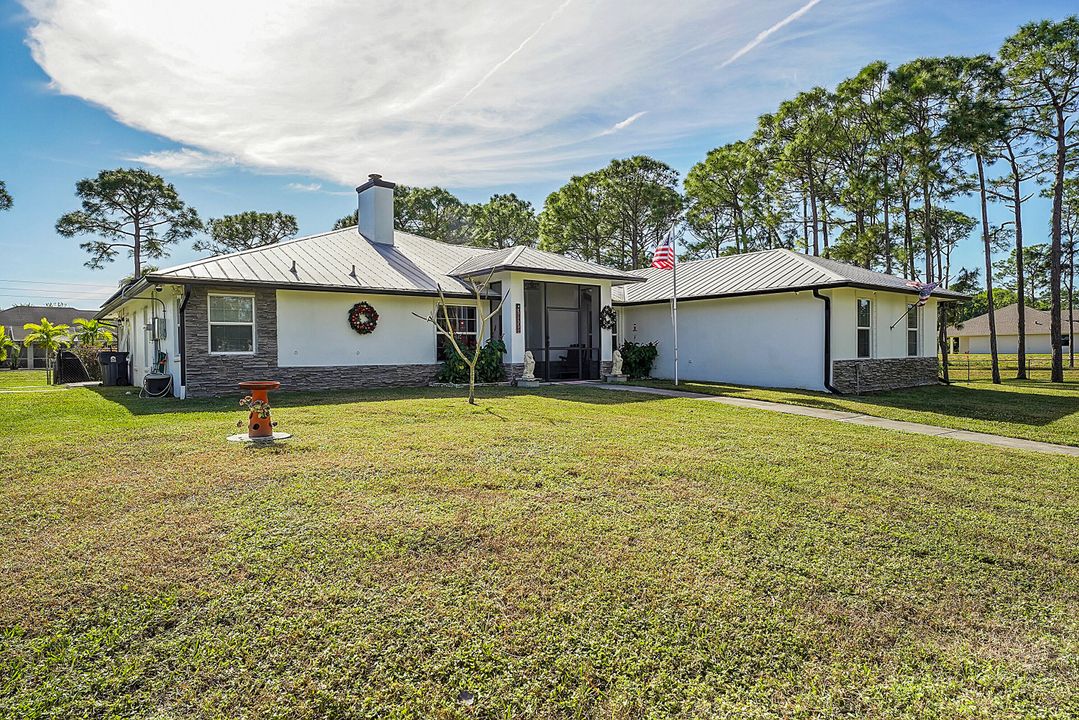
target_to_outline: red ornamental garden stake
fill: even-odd
[[[253,439],[258,438],[272,438],[274,424],[271,417],[270,408],[267,393],[280,387],[280,382],[274,381],[250,381],[240,383],[240,387],[251,393],[241,400],[240,404],[249,408],[248,437]]]

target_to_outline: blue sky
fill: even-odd
[[[895,64],[922,55],[991,52],[1024,21],[1066,16],[1074,3],[946,0],[687,0],[671,7],[613,0],[559,0],[513,4],[489,1],[358,3],[336,0],[156,3],[128,0],[0,0],[0,175],[16,199],[13,210],[0,214],[0,308],[18,302],[63,302],[92,309],[132,267],[124,258],[100,271],[89,270],[76,240],[61,238],[52,230],[58,216],[76,207],[74,183],[109,167],[143,165],[163,174],[205,218],[246,210],[281,210],[298,216],[302,234],[322,231],[355,206],[353,187],[373,171],[404,184],[443,184],[468,201],[481,201],[494,192],[516,192],[538,205],[569,176],[602,166],[613,157],[642,153],[662,159],[683,173],[711,148],[749,135],[758,116],[805,88],[834,84],[877,58]],[[1044,240],[1049,207],[1034,199],[1027,209],[1028,243]],[[955,265],[978,264],[980,247],[974,238],[958,250]],[[158,263],[165,267],[197,257],[185,245]],[[973,199],[955,205],[976,215]]]

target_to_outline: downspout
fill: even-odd
[[[177,320],[178,330],[180,373],[180,386],[184,388],[186,394],[186,332],[185,309],[191,295],[190,289],[185,286],[185,293],[178,309],[178,318]]]
[[[838,390],[831,384],[831,301],[830,297],[821,295],[818,288],[813,288],[813,296],[823,301],[824,305],[824,385],[828,391],[834,394],[840,394]]]

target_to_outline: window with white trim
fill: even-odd
[[[254,295],[232,295],[212,294],[208,296],[209,348],[211,353],[228,354],[253,354],[255,350],[255,332]]]
[[[867,358],[871,357],[872,345],[872,304],[870,300],[866,298],[857,298],[857,358]]]
[[[475,348],[477,341],[477,310],[475,306],[452,305],[440,306],[436,308],[438,326],[453,333],[455,339],[463,351],[468,352]],[[438,361],[444,361],[453,355],[454,349],[450,339],[440,332],[436,336],[436,357]]]
[[[907,329],[907,356],[919,356],[919,316],[917,304],[908,304],[907,309],[906,325]]]

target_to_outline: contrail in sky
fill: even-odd
[[[719,66],[721,68],[728,66],[752,50],[767,38],[774,33],[790,23],[800,18],[822,0],[811,0],[794,12],[760,33],[750,42],[741,48]]]
[[[494,66],[470,89],[458,100],[448,107],[443,113],[447,112],[466,100],[502,67],[512,59],[572,2],[572,0],[564,0],[552,13],[547,19],[543,22],[508,55]]]

